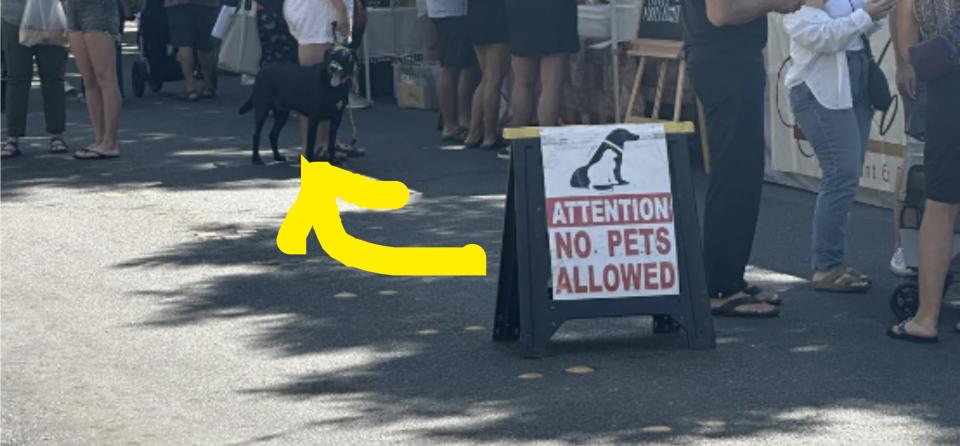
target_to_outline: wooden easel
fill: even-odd
[[[670,40],[648,39],[634,39],[627,55],[640,58],[624,119],[626,123],[654,123],[679,122],[686,80],[686,64],[683,55],[683,42]],[[674,103],[673,117],[669,120],[660,118],[660,114],[666,82],[667,69],[671,63],[678,63],[678,73]],[[657,64],[658,75],[651,117],[645,115],[646,103],[641,83],[649,59]],[[702,105],[697,99],[698,121],[705,169],[708,173],[710,169],[709,148],[706,133],[705,117]],[[635,107],[639,101],[640,115],[634,114]]]

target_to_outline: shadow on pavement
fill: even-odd
[[[960,435],[957,339],[946,332],[940,346],[920,347],[889,342],[882,332],[891,319],[884,302],[896,280],[881,275],[888,247],[889,218],[882,211],[859,207],[852,220],[865,228],[852,235],[853,258],[872,263],[878,290],[859,297],[817,295],[804,285],[788,292],[783,318],[767,321],[717,320],[718,350],[685,351],[679,335],[652,335],[648,318],[578,321],[564,326],[552,345],[552,356],[538,360],[522,360],[516,346],[491,343],[502,213],[505,165],[489,155],[435,149],[428,131],[433,115],[381,107],[356,114],[362,119],[361,142],[372,151],[370,158],[352,161],[352,169],[377,178],[400,179],[423,195],[418,203],[398,212],[350,212],[343,216],[348,231],[363,239],[396,246],[481,244],[487,251],[489,275],[483,278],[409,278],[376,276],[340,266],[325,256],[313,240],[307,257],[284,257],[276,250],[274,237],[282,215],[257,226],[201,226],[193,229],[206,235],[144,258],[123,261],[115,267],[134,273],[154,268],[247,267],[250,272],[215,275],[198,283],[153,285],[134,292],[141,298],[157,300],[158,314],[136,328],[153,329],[249,318],[259,332],[249,346],[282,357],[320,355],[330,363],[278,386],[257,388],[236,384],[238,393],[299,403],[337,404],[345,415],[303,427],[398,428],[411,436],[433,441],[558,441],[576,443],[700,442],[712,439],[763,441],[773,435],[849,434],[850,425],[926,432],[920,443],[956,444]],[[248,118],[234,116],[243,92],[236,89],[207,104],[174,103],[169,94],[126,101],[123,127],[124,158],[115,162],[83,163],[29,149],[23,158],[3,163],[3,200],[27,199],[30,187],[190,190],[211,190],[289,187],[299,173],[289,166],[249,166]],[[808,250],[812,195],[771,186],[767,195],[754,263],[795,276],[806,276],[805,254]],[[90,129],[73,125],[69,135],[72,147],[81,147]],[[296,146],[296,123],[290,123],[281,146]],[[585,364],[595,371],[585,375],[567,374],[566,367]],[[71,101],[70,117],[81,116],[82,106]],[[957,312],[946,312],[945,323],[955,321]],[[282,433],[250,441],[279,440]],[[520,379],[527,373],[541,373],[542,378]]]

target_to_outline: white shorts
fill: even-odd
[[[332,23],[337,20],[336,10],[330,0],[286,0],[283,7],[285,19],[293,36],[300,45],[315,44],[334,44]],[[352,23],[353,9],[353,0],[345,0],[348,16]],[[337,40],[344,43],[349,36],[338,35]]]

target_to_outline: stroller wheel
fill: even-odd
[[[135,61],[131,70],[131,82],[133,87],[134,97],[140,98],[144,96],[147,73],[146,75],[146,65],[141,61]]]
[[[891,310],[898,319],[902,321],[912,317],[916,314],[919,304],[919,288],[917,284],[913,283],[907,283],[901,285],[894,290],[890,300],[890,306]]]

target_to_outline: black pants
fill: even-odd
[[[711,173],[704,217],[704,258],[710,296],[717,297],[734,294],[748,287],[743,275],[751,253],[758,218],[764,171],[764,97],[766,74],[761,53],[744,57],[705,61],[698,60],[696,52],[688,52],[688,73],[695,89],[704,106],[711,157]]]
[[[7,137],[20,137],[25,136],[29,94],[34,71],[34,59],[38,68],[45,116],[46,131],[50,134],[63,134],[65,127],[65,98],[64,85],[67,50],[64,46],[42,45],[27,47],[19,44],[19,27],[3,21],[0,29],[8,78],[7,93],[5,98],[7,127]]]

